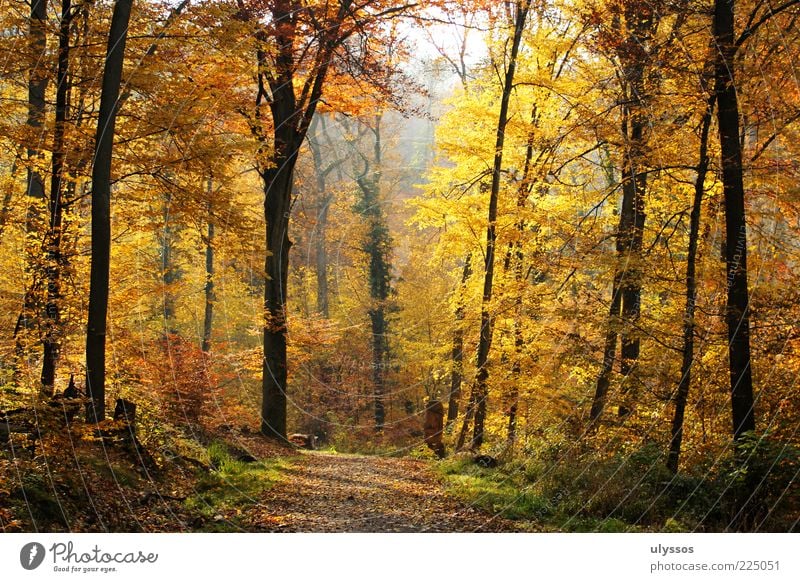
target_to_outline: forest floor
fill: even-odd
[[[0,531],[139,532],[499,532],[524,530],[523,522],[510,520],[475,499],[461,499],[431,460],[299,450],[251,435],[234,438],[218,435],[204,444],[184,437],[169,451],[151,447],[148,464],[142,462],[144,450],[132,448],[127,441],[103,439],[82,435],[81,426],[72,431],[51,431],[34,450],[14,448],[14,455],[0,454]]]
[[[285,473],[284,478],[266,491],[250,517],[247,530],[285,532],[499,532],[517,530],[513,522],[460,502],[447,493],[439,477],[432,471],[430,463],[416,459],[306,452]]]

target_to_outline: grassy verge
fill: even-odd
[[[546,451],[504,463],[494,470],[477,467],[469,457],[455,457],[435,464],[450,492],[465,502],[510,519],[519,520],[521,529],[540,531],[606,532],[647,531],[671,532],[690,531],[790,531],[800,503],[795,485],[798,464],[795,450],[766,441],[753,439],[753,443],[743,442],[741,454],[748,459],[745,466],[732,454],[694,472],[684,472],[674,475],[666,469],[661,449],[649,444],[622,454],[602,456],[588,450],[571,455],[550,454]],[[747,482],[760,484],[744,514],[741,509],[741,499],[747,498]]]
[[[209,445],[208,454],[212,470],[200,474],[194,488],[194,493],[186,499],[185,506],[190,512],[198,516],[195,525],[195,531],[214,532],[236,532],[250,529],[248,521],[248,511],[258,504],[263,493],[277,483],[285,479],[286,471],[292,468],[298,457],[276,457],[254,462],[244,462],[233,457],[224,443],[216,442]]]

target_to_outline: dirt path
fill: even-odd
[[[288,472],[287,479],[267,492],[254,516],[252,525],[254,530],[296,532],[483,532],[514,531],[513,524],[482,511],[466,506],[449,496],[425,462],[407,459],[368,456],[334,455],[314,452],[305,454],[296,467]]]

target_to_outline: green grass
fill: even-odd
[[[246,509],[258,503],[262,493],[277,483],[286,479],[286,471],[293,466],[295,458],[282,457],[247,463],[237,460],[230,455],[224,444],[216,442],[208,447],[208,456],[213,469],[199,476],[194,493],[185,501],[187,509],[202,516],[204,520],[198,531],[241,531],[240,515],[246,514]]]
[[[580,472],[574,468],[562,466],[545,472],[542,464],[532,459],[508,462],[495,469],[485,469],[477,466],[468,458],[447,459],[436,465],[449,491],[463,501],[505,518],[520,521],[522,529],[553,531],[606,532],[642,531],[648,529],[625,518],[632,512],[624,512],[620,515],[611,515],[616,504],[617,487],[609,487],[607,493],[597,496],[593,494],[598,484],[602,482],[603,474],[579,477]]]
[[[553,507],[547,498],[525,481],[525,474],[517,471],[509,471],[508,468],[486,469],[476,466],[470,459],[450,459],[437,464],[438,469],[451,493],[465,502],[509,519],[540,521],[552,513]]]
[[[746,531],[756,523],[760,531],[790,531],[800,503],[795,484],[800,455],[798,449],[767,437],[752,435],[742,439],[739,453],[732,452],[710,466],[696,466],[674,475],[665,468],[663,449],[650,442],[627,451],[604,455],[591,450],[577,450],[569,455],[555,454],[544,448],[504,463],[495,469],[481,469],[468,457],[457,457],[435,464],[449,490],[463,501],[511,519],[523,521],[523,528],[555,531],[598,532],[648,531],[671,532],[696,531],[722,531],[735,528]],[[739,522],[731,521],[741,508],[741,499],[748,498],[747,481],[760,483],[755,500]],[[750,459],[744,465],[741,458]]]

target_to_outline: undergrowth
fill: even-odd
[[[478,468],[470,457],[457,456],[439,463],[437,467],[450,491],[463,501],[510,519],[529,521],[535,528],[554,531],[598,532],[651,531],[671,532],[692,531],[792,531],[796,526],[800,501],[797,485],[798,450],[765,437],[748,435],[737,447],[715,461],[674,475],[665,466],[662,449],[654,444],[647,444],[626,454],[621,453],[605,456],[589,451],[566,454],[544,448],[535,456],[519,456],[493,469]]]

